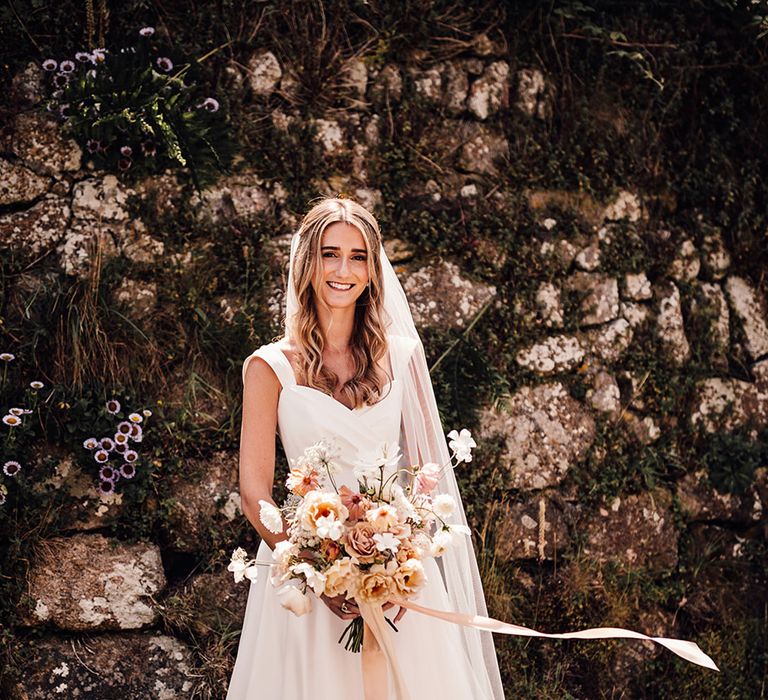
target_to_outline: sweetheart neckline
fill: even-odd
[[[304,385],[300,385],[295,383],[287,387],[282,387],[278,401],[282,400],[283,392],[287,389],[305,389],[316,393],[329,399],[349,413],[354,414],[355,412],[367,409],[371,409],[381,404],[391,395],[391,388],[394,383],[400,380],[394,379],[388,382],[386,386],[390,388],[390,391],[381,399],[375,403],[357,407],[351,408],[339,401],[334,397],[318,389]]]

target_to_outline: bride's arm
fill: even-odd
[[[279,380],[269,365],[261,357],[253,357],[247,368],[244,381],[239,466],[239,478],[242,512],[272,550],[276,543],[287,538],[284,521],[283,533],[276,535],[266,530],[259,517],[261,500],[273,503],[272,495],[275,467],[275,439],[277,423],[277,409],[280,387]]]

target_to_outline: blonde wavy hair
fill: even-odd
[[[381,235],[377,221],[370,212],[353,200],[327,197],[315,204],[303,219],[298,230],[299,240],[294,259],[293,276],[298,305],[290,331],[294,345],[296,378],[298,382],[332,395],[340,381],[335,373],[323,365],[322,357],[326,342],[320,324],[316,305],[326,303],[314,292],[313,281],[317,288],[321,288],[323,264],[321,253],[322,234],[329,225],[338,222],[350,224],[360,231],[366,243],[369,284],[357,300],[350,349],[354,363],[354,374],[341,388],[342,395],[348,399],[352,407],[375,403],[381,399],[383,389],[377,368],[387,349],[383,304],[382,274],[380,253]]]

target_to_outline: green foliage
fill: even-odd
[[[741,495],[752,485],[756,468],[765,463],[768,458],[768,440],[765,435],[755,440],[745,433],[735,432],[733,433],[716,433],[704,435],[700,447],[702,465],[707,470],[711,484],[720,492]]]
[[[177,65],[151,38],[137,33],[137,44],[119,49],[80,51],[71,59],[42,61],[43,68],[50,71],[52,90],[48,108],[63,120],[65,130],[77,139],[99,167],[123,172],[130,170],[136,174],[157,173],[169,168],[188,169],[198,188],[209,181],[230,162],[234,149],[219,101],[212,97],[205,97],[198,86],[186,80],[196,62]],[[154,29],[147,27],[142,32],[154,34]]]

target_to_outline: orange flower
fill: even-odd
[[[371,507],[371,501],[362,494],[354,492],[345,485],[340,487],[339,492],[342,502],[349,512],[349,516],[351,520],[362,520],[365,516],[365,512]]]

